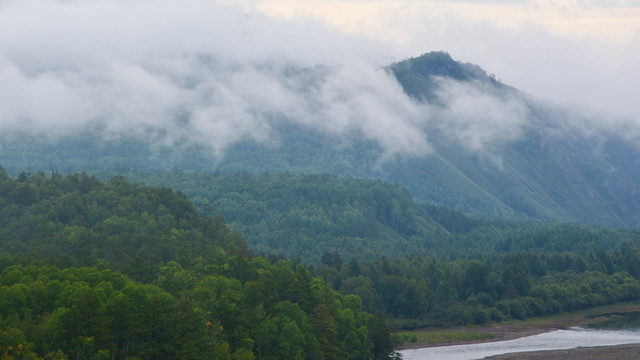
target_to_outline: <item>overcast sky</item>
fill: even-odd
[[[294,22],[316,19],[345,34],[357,34],[381,43],[380,52],[392,59],[413,56],[432,50],[446,50],[456,59],[477,64],[494,74],[504,82],[538,96],[640,117],[637,104],[640,94],[640,0],[485,0],[452,1],[334,0],[255,0],[244,4],[279,18]]]
[[[380,66],[435,50],[447,51],[457,60],[478,64],[497,78],[535,96],[640,121],[640,66],[640,1],[502,0],[485,1],[299,0],[0,0],[0,132],[28,129],[50,137],[96,123],[112,135],[120,133],[159,136],[167,143],[187,137],[210,145],[217,153],[236,140],[248,137],[261,142],[278,142],[272,133],[274,114],[285,114],[308,126],[322,126],[324,131],[335,134],[354,129],[379,142],[388,152],[427,153],[432,150],[423,132],[434,110],[408,98]],[[518,103],[485,97],[476,90],[450,84],[444,88],[451,101],[443,113],[457,118],[455,137],[474,150],[485,148],[494,140],[507,141],[518,135],[527,115]],[[335,66],[315,88],[308,88],[303,76],[292,80],[286,71],[323,64]],[[491,120],[474,117],[479,106],[496,115]]]

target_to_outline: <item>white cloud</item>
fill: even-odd
[[[340,31],[370,37],[387,44],[387,51],[395,56],[397,60],[433,50],[446,50],[458,59],[478,64],[507,83],[534,95],[633,118],[640,120],[636,97],[640,90],[638,63],[640,59],[640,2],[634,0],[624,1],[538,0],[429,1],[421,0],[390,1],[380,0],[359,1],[339,0],[326,1],[306,0],[256,0],[256,7],[273,16],[289,19],[304,18],[321,19]]]
[[[441,78],[437,80],[440,85],[437,95],[445,104],[437,115],[446,121],[440,121],[435,124],[441,133],[455,140],[470,152],[489,154],[501,145],[507,144],[520,138],[526,126],[530,124],[529,115],[529,110],[524,102],[514,94],[507,92],[503,94],[495,94],[495,90],[478,83],[463,83],[448,79]]]
[[[343,66],[332,71],[317,89],[310,94],[311,108],[316,110],[315,115],[308,117],[316,124],[321,124],[335,134],[341,134],[353,130],[360,131],[368,138],[378,142],[388,155],[396,153],[419,155],[427,153],[432,150],[426,139],[426,135],[423,130],[431,114],[429,108],[423,104],[419,104],[405,94],[393,75],[365,64]]]
[[[448,50],[456,58],[477,63],[502,79],[537,95],[615,110],[621,115],[638,115],[632,95],[640,93],[639,82],[637,46],[595,45],[575,39],[562,38],[541,25],[500,23],[481,12],[475,19],[464,1],[452,7],[441,2],[345,1],[304,2],[248,2],[224,6],[207,0],[172,1],[116,0],[58,1],[46,0],[0,0],[0,132],[27,130],[51,137],[89,127],[104,129],[105,136],[144,135],[168,144],[189,140],[207,145],[220,156],[229,145],[244,138],[264,143],[275,142],[274,124],[278,121],[291,121],[310,126],[335,136],[356,132],[381,145],[387,156],[397,154],[423,155],[433,150],[428,138],[435,121],[449,120],[448,134],[472,151],[481,151],[518,138],[528,116],[518,101],[490,96],[473,86],[445,82],[442,92],[449,100],[443,110],[419,103],[405,95],[397,82],[379,66],[431,50]],[[507,6],[520,11],[540,2],[518,2]],[[494,10],[505,3],[484,4]],[[344,6],[350,11],[335,15]]]
[[[228,146],[242,139],[269,142],[278,140],[272,129],[276,121],[299,122],[336,136],[355,131],[380,144],[387,154],[402,153],[423,154],[431,150],[421,131],[419,105],[405,95],[393,77],[367,61],[369,51],[349,38],[331,31],[314,22],[288,23],[233,6],[222,6],[203,1],[134,1],[99,0],[78,2],[28,1],[4,1],[0,7],[0,96],[0,127],[5,134],[22,129],[50,137],[87,128],[101,129],[108,138],[126,135],[144,136],[169,145],[186,140],[208,145],[219,156]],[[330,64],[315,70],[315,64]]]
[[[18,130],[26,130],[35,132],[42,135],[56,135],[72,126],[76,126],[85,119],[92,116],[91,111],[87,105],[90,99],[86,96],[82,85],[74,74],[64,73],[45,73],[34,76],[27,75],[19,68],[5,59],[0,58],[0,131],[7,133]]]

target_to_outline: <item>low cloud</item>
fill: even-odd
[[[436,94],[439,100],[443,102],[444,106],[440,107],[438,114],[444,120],[436,123],[439,131],[455,141],[468,151],[485,153],[490,152],[496,153],[499,146],[510,143],[520,138],[527,125],[529,125],[531,114],[526,104],[518,94],[509,91],[499,92],[488,84],[476,82],[460,82],[446,78],[437,78],[439,88]]]
[[[368,52],[349,47],[351,40],[313,23],[285,23],[231,6],[213,5],[207,2],[137,1],[94,1],[81,2],[43,1],[5,1],[0,6],[0,89],[0,130],[5,134],[18,131],[28,131],[41,136],[54,137],[88,128],[99,129],[108,137],[138,135],[168,144],[189,141],[207,145],[220,156],[229,145],[242,139],[266,142],[274,141],[273,126],[278,121],[296,122],[336,136],[355,131],[380,144],[386,153],[424,154],[431,149],[420,129],[424,114],[420,105],[405,95],[393,77],[378,66],[361,60]]]
[[[91,129],[101,132],[105,137],[136,136],[165,145],[189,142],[208,146],[216,156],[221,157],[230,145],[246,139],[265,144],[276,144],[281,137],[275,130],[280,122],[300,124],[346,141],[355,133],[380,145],[386,159],[397,155],[426,156],[435,150],[430,138],[435,130],[469,151],[495,155],[499,146],[517,140],[529,121],[526,105],[517,98],[493,93],[479,83],[461,83],[445,79],[439,79],[439,105],[421,103],[405,94],[393,75],[381,65],[387,62],[380,45],[335,32],[314,21],[281,21],[239,7],[217,5],[207,1],[86,0],[82,1],[0,0],[0,130],[4,135],[27,131],[40,136],[52,138]]]
[[[379,143],[388,155],[396,153],[415,155],[422,155],[432,150],[426,139],[424,129],[431,116],[429,107],[408,97],[393,75],[383,70],[360,64],[361,65],[342,66],[332,70],[310,94],[309,108],[315,110],[308,116],[302,116],[301,119],[310,119],[312,123],[337,135],[346,133],[353,130],[360,132],[366,137]]]

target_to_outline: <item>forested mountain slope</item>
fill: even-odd
[[[378,180],[343,178],[334,175],[252,174],[248,173],[226,174],[211,174],[125,173],[127,180],[154,186],[169,185],[194,200],[202,212],[224,216],[230,227],[246,236],[248,244],[255,252],[302,259],[318,264],[324,254],[337,253],[345,259],[368,260],[378,259],[383,255],[390,257],[425,256],[457,258],[517,251],[554,252],[572,251],[581,254],[601,250],[610,250],[626,243],[634,243],[640,240],[640,231],[629,229],[613,229],[557,223],[529,222],[477,219],[447,208],[416,202],[405,188]],[[111,173],[97,172],[100,177],[110,178]]]
[[[305,174],[325,173],[380,179],[405,186],[416,199],[452,208],[475,216],[550,220],[633,227],[640,223],[640,149],[620,133],[600,126],[594,115],[586,115],[577,109],[542,102],[500,82],[477,66],[454,61],[447,53],[435,52],[395,63],[374,74],[347,67],[318,66],[309,68],[266,66],[254,70],[279,87],[283,108],[247,101],[246,116],[252,121],[222,145],[203,141],[204,134],[191,134],[195,116],[185,108],[178,109],[167,130],[161,123],[125,133],[110,133],[108,124],[92,124],[53,136],[43,136],[26,130],[1,134],[0,139],[0,162],[15,175],[24,169],[69,171],[84,170],[104,170],[150,172],[169,171],[234,173],[238,171]],[[220,69],[214,60],[204,58],[194,65],[194,70],[244,72],[243,68]],[[214,118],[211,129],[216,130],[215,124],[235,120]],[[223,111],[228,103],[212,103],[213,108]],[[263,90],[248,85],[251,97]]]
[[[636,144],[617,133],[598,127],[593,119],[578,110],[541,102],[497,81],[475,65],[457,63],[444,53],[433,53],[394,64],[390,67],[407,93],[418,99],[444,101],[451,92],[441,90],[448,85],[443,78],[452,79],[482,90],[482,94],[501,101],[503,106],[519,106],[519,111],[506,114],[515,117],[523,117],[519,126],[505,119],[505,125],[492,128],[498,132],[520,131],[508,140],[489,144],[478,153],[457,145],[445,136],[433,138],[440,156],[429,161],[440,161],[450,166],[448,171],[441,171],[439,175],[445,185],[448,178],[464,178],[472,184],[468,188],[482,189],[486,204],[496,200],[513,210],[537,218],[619,225],[637,226],[640,200],[640,187],[636,179],[640,176],[639,150]],[[492,108],[477,106],[478,118],[490,121],[493,115],[481,113]],[[413,162],[414,168],[427,168],[435,166],[421,166],[420,162]],[[407,175],[398,175],[398,181]]]
[[[301,258],[314,263],[313,271],[343,293],[359,295],[365,309],[371,312],[381,311],[394,317],[397,325],[406,328],[489,323],[580,309],[623,301],[634,301],[640,298],[640,231],[621,229],[616,230],[585,226],[475,219],[450,209],[414,202],[405,189],[376,180],[345,178],[330,175],[252,174],[247,173],[198,175],[127,173],[126,177],[137,182],[171,184],[195,200],[202,212],[223,214],[229,221],[231,228],[246,230],[248,245],[264,253]]]
[[[395,256],[433,252],[436,247],[435,237],[442,236],[437,242],[441,244],[446,243],[446,230],[429,218],[425,210],[416,204],[406,189],[376,180],[342,178],[332,175],[251,174],[247,173],[198,175],[129,173],[124,175],[130,180],[150,185],[167,184],[181,191],[190,198],[205,212],[224,216],[231,228],[242,233],[246,238],[249,246],[258,253],[274,254],[289,258],[299,258],[319,263],[322,253],[334,251],[361,259],[377,258],[384,253]]]
[[[239,235],[229,231],[221,217],[201,217],[186,196],[166,188],[151,188],[129,183],[119,176],[106,183],[82,173],[67,176],[23,173],[14,181],[0,168],[0,343],[3,358],[38,359],[88,358],[93,359],[365,359],[390,357],[393,348],[385,318],[361,312],[361,301],[357,296],[341,296],[319,277],[314,277],[303,264],[254,256]]]

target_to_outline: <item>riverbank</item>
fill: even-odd
[[[573,312],[535,318],[519,321],[508,322],[487,326],[460,327],[448,329],[426,329],[415,331],[417,342],[401,344],[399,350],[452,345],[468,344],[510,340],[523,337],[530,336],[558,329],[580,326],[602,321],[622,313],[640,311],[640,303],[622,303]],[[459,340],[456,333],[474,333],[480,335],[470,340]],[[444,341],[426,341],[423,339],[435,339],[448,339]],[[443,335],[448,333],[452,335],[448,337]],[[526,358],[512,358],[516,359],[528,359]]]
[[[485,358],[485,360],[554,360],[558,359],[569,360],[598,360],[605,359],[628,360],[633,360],[640,359],[640,344],[632,344],[628,345],[609,346],[597,347],[587,347],[563,350],[538,351],[534,352],[514,353],[494,356]]]

